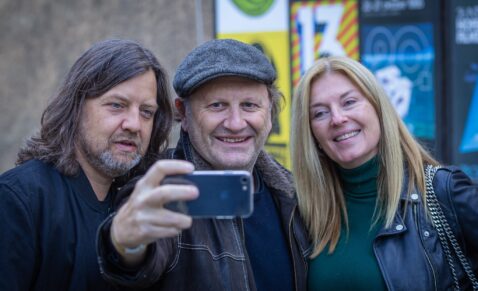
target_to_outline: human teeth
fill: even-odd
[[[241,142],[245,140],[245,138],[223,138],[222,140],[225,142],[234,143]]]
[[[350,132],[340,136],[336,138],[336,141],[341,141],[357,135],[360,132],[358,131],[352,131],[354,132]]]

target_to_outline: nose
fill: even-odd
[[[136,132],[140,131],[141,127],[141,118],[140,114],[139,109],[131,109],[133,110],[129,110],[123,120],[122,125],[122,129],[125,130],[132,132]]]
[[[232,131],[239,131],[243,129],[247,126],[247,123],[243,117],[240,108],[232,107],[228,111],[228,115],[224,121],[224,127]]]
[[[332,109],[331,113],[332,113],[331,121],[332,125],[338,125],[342,124],[348,120],[347,116],[346,116],[342,110],[338,109]]]

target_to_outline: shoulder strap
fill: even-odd
[[[436,229],[443,249],[453,277],[455,288],[455,290],[460,290],[459,282],[457,276],[455,268],[454,258],[451,251],[450,245],[458,258],[463,269],[470,280],[474,290],[478,290],[478,282],[468,261],[464,255],[448,222],[439,203],[433,188],[433,179],[440,166],[427,165],[425,170],[426,188],[426,200],[433,224]]]

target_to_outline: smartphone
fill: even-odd
[[[167,176],[161,184],[191,184],[196,186],[199,190],[199,195],[197,199],[189,201],[177,201],[166,204],[165,207],[171,210],[189,215],[195,218],[219,218],[223,219],[237,217],[247,217],[251,215],[253,210],[253,190],[251,174],[247,171],[235,170],[228,170],[226,171],[195,171],[190,174]]]

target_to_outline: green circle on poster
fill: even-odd
[[[258,16],[264,14],[271,6],[274,2],[274,0],[233,0],[233,3],[242,11],[247,14],[251,16]]]

